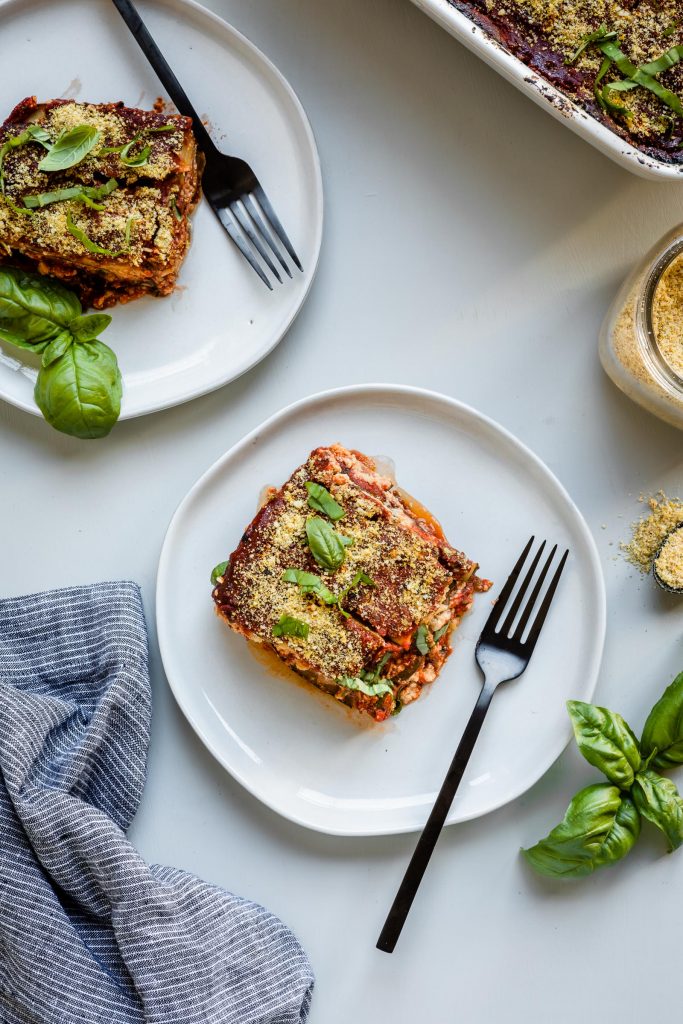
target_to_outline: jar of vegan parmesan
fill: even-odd
[[[666,422],[683,430],[683,224],[669,233],[653,248],[625,282],[611,307],[603,324],[600,337],[600,357],[604,368],[617,386],[632,399]]]

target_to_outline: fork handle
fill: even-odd
[[[434,849],[451,807],[455,795],[465,771],[492,699],[496,686],[485,682],[456,751],[426,824],[415,849],[378,940],[376,948],[389,953],[393,952]]]
[[[216,148],[209,134],[177,78],[146,27],[131,0],[112,0],[177,109],[182,114],[192,119],[194,133],[201,150],[206,153]]]

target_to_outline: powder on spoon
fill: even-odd
[[[653,562],[665,538],[674,528],[683,523],[683,502],[677,499],[670,499],[661,491],[656,495],[648,498],[647,502],[650,512],[632,524],[632,537],[629,543],[621,543],[620,547],[626,558],[630,562],[644,574],[651,572]],[[683,531],[678,532],[683,535]]]
[[[654,566],[654,571],[658,579],[664,586],[676,591],[683,591],[683,529],[679,528],[674,530],[664,542],[659,553],[655,559]]]

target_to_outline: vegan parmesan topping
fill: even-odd
[[[652,322],[657,346],[663,358],[674,373],[683,380],[683,256],[677,256],[663,273],[655,289],[652,306]]]

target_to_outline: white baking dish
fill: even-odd
[[[646,155],[590,115],[563,93],[509,52],[465,15],[458,10],[447,0],[412,0],[415,4],[513,84],[556,118],[613,160],[639,176],[659,179],[682,180],[683,165],[672,165]]]

